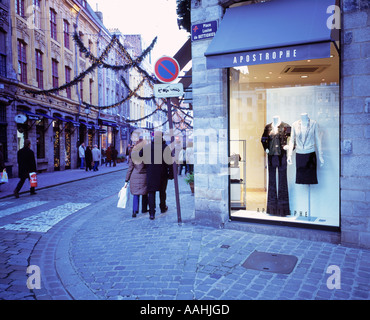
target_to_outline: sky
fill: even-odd
[[[172,57],[181,47],[185,43],[189,36],[187,32],[183,30],[179,30],[177,23],[176,6],[176,0],[87,0],[91,7],[96,11],[96,6],[98,3],[98,11],[103,12],[103,23],[108,28],[118,28],[122,34],[141,34],[144,41],[144,49],[148,46],[157,35],[157,42],[152,51],[152,64],[153,66],[157,59],[164,55]]]

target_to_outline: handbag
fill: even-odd
[[[119,199],[117,205],[118,208],[126,208],[129,198],[129,190],[128,186],[124,187],[122,187],[118,194]]]
[[[37,177],[36,172],[31,172],[30,174],[29,172],[30,182],[30,187],[37,187]]]
[[[1,177],[0,182],[3,183],[7,183],[8,181],[8,176],[6,170],[5,168],[1,174]]]

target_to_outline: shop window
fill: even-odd
[[[2,105],[0,105],[0,143],[2,146],[2,151],[4,159],[4,161],[8,161],[7,142],[7,130],[6,111],[6,106]]]
[[[53,122],[53,132],[54,152],[54,171],[59,171],[60,169],[60,121],[58,120],[54,121]]]
[[[65,169],[71,169],[71,131],[71,125],[72,124],[69,123],[65,124],[65,130],[64,128],[65,134]]]
[[[315,227],[339,227],[339,210],[340,206],[339,195],[340,160],[339,77],[339,56],[332,47],[332,54],[330,58],[289,62],[290,66],[302,71],[288,74],[283,72],[288,63],[277,63],[247,66],[241,73],[241,67],[229,69],[230,107],[229,121],[230,131],[229,155],[230,159],[230,217],[235,219],[264,220],[279,223],[309,224]],[[310,66],[320,66],[319,70]]]
[[[45,122],[45,118],[44,118],[41,120],[37,121],[36,126],[37,154],[37,159],[41,159],[45,158],[45,127],[46,129]]]

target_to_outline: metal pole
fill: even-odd
[[[180,201],[179,197],[178,178],[177,164],[176,161],[173,161],[173,168],[174,180],[175,188],[176,204],[177,210],[178,224],[182,223],[181,214]],[[169,124],[171,139],[171,145],[175,146],[174,145],[173,123],[172,121],[172,111],[170,98],[167,98],[167,102],[168,116]]]

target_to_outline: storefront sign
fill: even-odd
[[[25,123],[27,121],[27,117],[23,114],[17,114],[15,117],[15,122],[21,124]]]
[[[288,47],[245,52],[235,53],[230,53],[219,55],[207,56],[207,69],[218,68],[224,68],[240,66],[245,66],[284,62],[291,61],[326,58],[330,57],[330,42],[323,42],[325,43],[320,43],[304,45],[300,45]]]
[[[217,21],[208,21],[210,22],[206,22],[199,24],[192,25],[191,36],[192,34],[192,41],[207,39],[214,37],[216,33],[217,29]]]

